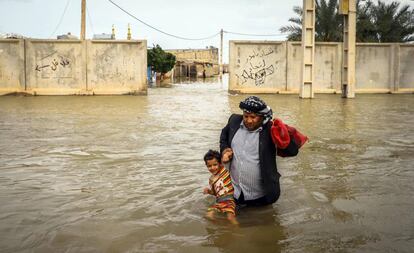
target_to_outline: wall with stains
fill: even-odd
[[[356,90],[360,92],[365,92],[369,93],[374,91],[379,92],[414,92],[414,44],[408,44],[386,43],[381,44],[373,43],[357,43],[356,60]]]
[[[86,59],[84,43],[78,40],[35,40],[31,39],[26,41],[26,92],[41,95],[61,95],[80,94],[86,91]]]
[[[286,55],[287,51],[285,42],[269,41],[257,41],[253,42],[245,41],[230,41],[230,65],[229,88],[232,91],[247,92],[267,92],[271,93],[286,89],[286,66],[287,60]]]
[[[291,43],[287,43],[287,69],[286,68],[287,83],[286,91],[288,92],[295,93],[299,93],[299,85],[301,81],[301,77],[300,72],[301,74],[302,60],[302,52],[301,43],[299,42],[289,42]],[[289,70],[288,72],[287,70],[288,68]]]
[[[393,80],[390,74],[392,70],[391,53],[391,47],[386,44],[375,46],[370,46],[367,44],[364,46],[358,46],[356,49],[356,89],[362,90],[367,89],[374,89],[379,91],[384,90],[388,90],[390,84]]]
[[[11,93],[19,92],[25,88],[24,58],[24,39],[8,39],[6,40],[0,40],[0,95]]]
[[[315,45],[315,71],[314,90],[315,90],[321,93],[330,93],[341,92],[341,71],[343,58],[342,57],[342,43],[338,43],[320,42]]]
[[[147,51],[146,41],[96,41],[87,41],[87,57],[88,55],[87,66],[88,71],[87,80],[88,90],[92,91],[96,94],[137,94],[146,93],[147,87],[146,71],[147,69]]]
[[[147,89],[146,70],[147,61],[146,52],[146,41],[91,41],[69,40],[48,40],[26,39],[24,40],[0,40],[0,95],[11,93],[20,92],[38,95],[75,95],[94,94],[98,95],[113,94],[146,94]]]
[[[300,42],[260,41],[230,41],[229,78],[229,90],[233,92],[248,93],[298,93],[301,81],[302,51]],[[414,92],[414,45],[410,44],[388,43],[357,43],[356,60],[356,92],[360,93],[393,92]],[[317,93],[341,93],[342,66],[343,59],[342,48],[342,43],[318,42],[315,46],[315,77],[313,90]]]
[[[409,90],[413,88],[414,86],[414,46],[413,44],[409,45],[407,44],[405,45],[401,44],[399,48],[399,59],[398,64],[399,72],[398,70],[399,75],[396,77],[398,85],[398,90]]]

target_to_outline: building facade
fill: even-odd
[[[219,74],[218,52],[218,48],[212,47],[204,49],[186,49],[166,50],[166,51],[175,55],[176,57],[176,64],[171,74],[169,75],[174,75],[174,77],[211,77]]]

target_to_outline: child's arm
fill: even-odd
[[[206,187],[203,189],[203,193],[206,194],[208,194],[213,195],[213,194],[212,190],[208,187]]]

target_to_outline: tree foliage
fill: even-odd
[[[357,0],[356,35],[357,42],[403,42],[414,41],[414,10],[410,9],[409,5],[402,5],[398,2],[394,1],[387,4],[380,0],[376,4],[371,0],[366,1]],[[343,41],[343,18],[338,12],[338,2],[335,0],[316,0],[315,27],[315,41]],[[283,33],[288,33],[288,40],[300,41],[302,32],[302,15],[303,11],[301,7],[296,6],[292,9],[297,16],[289,19],[290,25],[284,26],[279,30]]]
[[[154,71],[159,73],[164,74],[171,70],[174,66],[176,61],[176,57],[173,54],[166,52],[157,44],[152,48],[148,50],[147,51],[147,62],[148,66],[151,66]]]
[[[343,19],[338,13],[338,0],[320,0],[316,1],[315,24],[315,28],[316,36],[315,40],[320,41],[341,41],[343,36]]]
[[[378,42],[403,42],[414,41],[414,10],[410,9],[409,5],[401,6],[399,2],[394,1],[388,4],[387,4],[379,0],[377,5],[372,4],[372,1],[368,1],[373,6],[370,10],[371,21],[374,27],[375,31],[375,35]]]
[[[301,40],[302,28],[302,21],[303,11],[302,7],[297,6],[293,6],[293,10],[297,17],[293,17],[289,18],[289,22],[293,23],[292,24],[285,26],[284,26],[280,28],[280,32],[284,33],[288,33],[288,35],[287,39],[290,41],[299,41]]]

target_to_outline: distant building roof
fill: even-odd
[[[94,40],[110,40],[114,39],[112,35],[113,34],[109,34],[103,33],[101,34],[94,34],[93,37]]]
[[[13,39],[20,39],[24,38],[24,36],[16,33],[8,33],[4,34],[0,34],[0,38]]]
[[[77,40],[78,38],[77,36],[73,35],[69,32],[68,33],[63,35],[59,35],[58,34],[57,39],[70,39]]]

